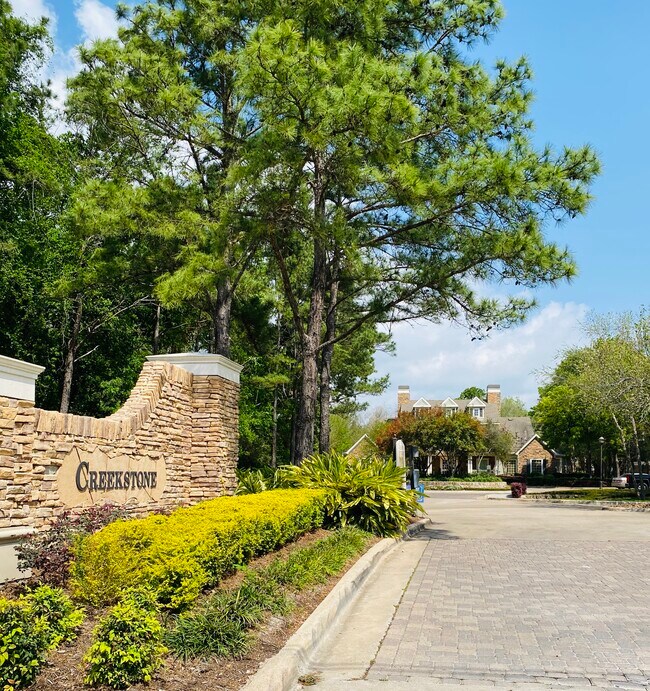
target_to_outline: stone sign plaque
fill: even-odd
[[[99,504],[107,501],[122,504],[130,500],[141,502],[154,501],[160,499],[164,491],[166,479],[165,461],[144,456],[135,457],[124,455],[110,458],[97,447],[91,452],[75,447],[65,458],[57,474],[57,484],[61,501],[69,507]]]

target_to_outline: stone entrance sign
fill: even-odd
[[[149,357],[129,398],[119,411],[103,420],[34,408],[35,381],[42,367],[0,356],[0,580],[15,577],[15,555],[6,546],[15,543],[19,536],[44,526],[63,510],[110,502],[124,504],[132,514],[145,514],[155,509],[171,508],[234,492],[238,447],[238,409],[240,365],[218,355],[184,353]]]
[[[112,459],[98,448],[91,453],[84,453],[75,447],[64,459],[58,473],[59,492],[61,501],[68,506],[85,506],[109,501],[120,504],[126,504],[130,501],[145,503],[161,499],[166,486],[166,466],[163,457],[155,459],[144,456],[137,460],[132,456],[119,456]]]

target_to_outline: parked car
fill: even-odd
[[[612,478],[611,482],[611,486],[621,489],[625,489],[631,487],[632,477],[632,473],[628,473],[617,477]]]
[[[644,473],[641,477],[639,473],[627,473],[617,477],[613,478],[610,486],[622,489],[635,488],[639,487],[642,480],[646,490],[650,490],[650,474]]]

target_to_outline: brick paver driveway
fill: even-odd
[[[338,674],[337,689],[356,676],[355,688],[426,688],[449,684],[474,687],[525,688],[650,688],[650,514],[626,513],[524,504],[515,500],[488,500],[484,494],[436,493],[426,504],[435,526],[418,537],[421,548],[394,616],[363,674]],[[373,587],[367,596],[377,601],[381,596],[381,575]],[[319,665],[328,679],[326,652]],[[328,659],[332,670],[336,669],[335,654]],[[337,645],[345,644],[345,625]]]

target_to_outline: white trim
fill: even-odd
[[[0,396],[33,402],[35,401],[35,383],[38,376],[43,372],[45,368],[39,365],[19,360],[5,356],[0,356]]]
[[[425,399],[422,396],[413,406],[413,408],[431,408],[431,404]]]
[[[344,452],[344,455],[349,455],[364,439],[368,441],[377,449],[377,446],[365,432],[348,450]]]
[[[221,355],[205,353],[176,353],[172,354],[147,356],[147,360],[153,362],[166,362],[180,367],[196,375],[203,376],[219,376],[225,379],[233,382],[239,384],[240,380],[240,376],[243,366]]]
[[[468,402],[466,407],[469,408],[476,408],[480,407],[484,408],[486,407],[486,403],[479,398],[478,397],[474,397],[471,401]]]
[[[457,403],[452,399],[448,397],[447,399],[446,399],[442,402],[440,407],[445,408],[457,408],[459,407]],[[450,406],[448,402],[452,404]]]

